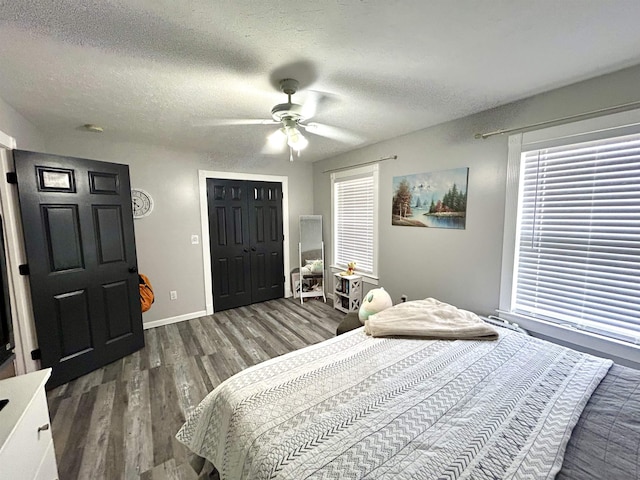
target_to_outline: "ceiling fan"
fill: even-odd
[[[356,144],[362,143],[362,138],[346,130],[315,122],[307,123],[307,121],[315,115],[317,108],[324,98],[323,94],[310,90],[304,105],[293,103],[292,96],[298,91],[299,83],[296,79],[287,78],[279,81],[280,90],[287,95],[287,102],[275,105],[271,110],[271,119],[219,119],[207,123],[215,125],[249,125],[253,124],[266,125],[279,125],[281,126],[267,137],[267,143],[261,153],[269,154],[279,153],[285,146],[289,148],[289,160],[293,161],[295,151],[299,157],[301,151],[306,148],[309,142],[302,131],[340,141],[345,143]]]
[[[292,102],[292,97],[297,91],[299,84],[295,79],[284,79],[279,82],[281,91],[287,95],[288,99],[287,103],[277,104],[272,108],[271,113],[273,120],[283,126],[277,130],[268,137],[269,142],[277,145],[285,139],[289,149],[290,157],[290,161],[293,161],[293,153],[294,149],[300,156],[300,151],[304,149],[308,145],[308,141],[301,132],[300,128],[306,129],[307,128],[302,122],[314,114],[316,106],[308,102],[306,110],[304,106]]]

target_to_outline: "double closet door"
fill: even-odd
[[[282,184],[277,182],[267,182],[221,179],[207,179],[207,194],[214,312],[284,297],[283,225],[282,212]]]

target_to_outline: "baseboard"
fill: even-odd
[[[181,315],[142,323],[145,330],[148,329],[170,324],[177,323],[183,321],[189,320],[207,315],[207,311],[200,311]]]

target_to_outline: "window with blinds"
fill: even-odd
[[[640,133],[522,152],[521,157],[520,183],[512,311],[571,326],[640,345]]]
[[[333,200],[334,264],[345,268],[349,262],[355,261],[357,272],[376,275],[375,257],[376,235],[376,218],[377,186],[376,169],[366,168],[333,176]]]

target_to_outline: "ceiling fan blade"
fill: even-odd
[[[316,115],[318,107],[322,100],[322,94],[319,92],[310,90],[308,92],[300,113],[303,119],[310,119]]]
[[[345,129],[315,122],[304,125],[300,124],[307,132],[349,144],[354,145],[364,144],[365,138],[355,133]]]
[[[307,120],[315,116],[319,110],[325,111],[333,105],[337,104],[340,99],[338,95],[322,91],[312,90],[306,90],[306,96],[302,108],[301,114],[304,119]]]
[[[279,123],[271,119],[210,119],[194,124],[197,126],[228,126],[251,125],[271,125]]]

